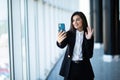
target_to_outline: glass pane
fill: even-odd
[[[21,28],[22,32],[22,49],[23,63],[23,77],[24,75],[23,79],[26,80],[27,80],[27,73],[26,70],[27,72],[26,68],[27,66],[26,59],[26,54],[25,41],[25,11],[24,13],[25,9],[25,1],[27,0],[21,0],[21,20],[22,24]]]
[[[10,80],[10,75],[9,60],[9,52],[8,37],[8,23],[7,8],[7,0],[0,0],[0,80]]]

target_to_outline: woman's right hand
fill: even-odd
[[[57,42],[60,44],[66,37],[66,32],[65,31],[61,31],[59,32],[58,33]]]

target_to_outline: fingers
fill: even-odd
[[[61,32],[63,33],[58,34],[58,38],[62,39],[65,38],[66,38],[66,33],[65,33]]]
[[[87,32],[93,33],[94,30],[89,26],[87,28]]]
[[[85,32],[85,35],[87,39],[91,39],[91,38],[93,34],[93,29],[91,27],[87,27],[87,32]]]
[[[67,37],[65,36],[61,37],[60,37],[58,41],[60,43]]]
[[[58,43],[61,43],[66,37],[66,32],[59,32],[58,35],[58,40],[57,38]]]
[[[87,29],[88,32],[92,32],[90,31],[92,30],[90,26],[88,26]]]
[[[65,34],[67,32],[61,31],[59,33],[58,31],[58,36],[61,36]]]

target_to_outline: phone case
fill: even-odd
[[[60,32],[61,31],[65,31],[65,24],[63,23],[59,23],[58,26],[58,31]]]

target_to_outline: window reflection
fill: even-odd
[[[8,39],[8,23],[7,8],[7,0],[1,0],[0,5],[0,80],[10,80],[10,76],[9,63],[9,54]]]

